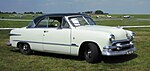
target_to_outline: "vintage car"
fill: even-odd
[[[135,49],[133,41],[134,37],[134,33],[130,31],[122,29],[123,28],[116,27],[100,26],[96,25],[96,24],[88,15],[76,13],[60,13],[58,14],[48,14],[40,16],[36,18],[26,27],[11,30],[10,34],[10,45],[13,47],[19,48],[22,54],[28,55],[32,53],[33,51],[37,51],[53,53],[64,54],[78,56],[85,59],[86,61],[90,63],[94,63],[99,61],[101,60],[103,56],[111,56],[126,55],[134,53]]]

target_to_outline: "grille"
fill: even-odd
[[[115,48],[116,49],[112,49],[112,51],[117,51],[126,50],[131,48],[133,47],[129,46],[127,47],[122,47],[124,48],[119,47],[119,49]]]
[[[130,41],[128,40],[120,40],[122,41],[118,40],[120,41],[116,41],[111,45],[113,46],[117,46],[115,45],[119,43],[121,46],[122,47],[118,47],[111,50],[113,51],[118,51],[125,50],[129,49],[133,47],[133,45],[130,45]]]
[[[113,46],[114,46],[118,43],[120,43],[122,45],[129,44],[131,42],[127,40],[121,40],[123,41],[119,40],[121,41],[114,41],[112,45]]]

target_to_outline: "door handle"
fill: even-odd
[[[44,33],[47,33],[49,31],[44,31]]]

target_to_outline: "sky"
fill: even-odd
[[[5,12],[11,12],[15,11],[20,13],[27,12],[31,11],[34,12],[40,11],[46,13],[68,13],[79,12],[90,11],[101,10],[107,13],[114,14],[150,14],[150,0],[0,0],[0,11]]]

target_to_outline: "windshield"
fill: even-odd
[[[92,25],[96,25],[94,21],[89,17],[77,16],[73,17],[71,17],[69,18],[70,22],[74,25],[72,26],[78,27],[79,26]]]

